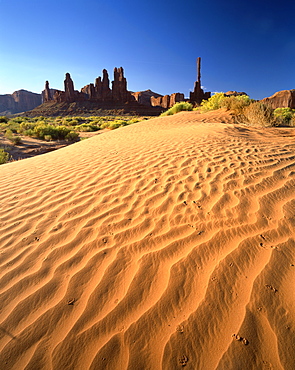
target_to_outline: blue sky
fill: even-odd
[[[103,68],[108,69],[112,81],[114,67],[123,67],[127,78],[129,90],[136,91],[149,89],[162,94],[181,92],[187,96],[193,88],[196,77],[196,58],[200,56],[202,60],[202,83],[207,91],[226,91],[230,90],[245,91],[254,99],[260,99],[281,90],[295,88],[294,62],[295,58],[295,1],[276,2],[264,0],[246,1],[220,0],[198,1],[110,0],[106,1],[96,0],[0,0],[0,94],[11,93],[16,90],[23,89],[40,93],[48,79],[52,88],[63,89],[64,74],[69,71],[74,81],[75,89],[79,90],[100,75]]]

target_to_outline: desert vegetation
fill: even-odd
[[[295,110],[288,108],[281,108],[273,109],[270,105],[251,99],[248,95],[232,96],[227,96],[223,93],[216,93],[207,100],[203,100],[200,106],[193,109],[202,113],[203,113],[222,108],[232,111],[235,116],[236,123],[241,123],[258,126],[268,127],[283,126],[283,127],[290,126],[290,127],[295,126]]]
[[[191,111],[193,110],[193,106],[191,103],[187,102],[179,102],[175,104],[170,108],[166,111],[161,114],[161,116],[167,116],[175,114],[181,111]]]
[[[9,160],[9,153],[7,152],[2,148],[0,148],[0,165],[3,164],[7,163]]]
[[[41,116],[32,118],[26,117],[15,117],[10,119],[7,117],[0,117],[0,132],[15,145],[21,144],[21,136],[28,136],[39,139],[48,141],[55,140],[64,140],[72,142],[79,140],[79,133],[84,132],[94,132],[103,129],[108,129],[112,130],[124,126],[140,121],[141,119],[137,117],[98,117],[94,116],[90,117],[45,117]]]

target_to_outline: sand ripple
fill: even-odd
[[[201,121],[197,113],[190,112],[152,120],[116,130],[50,153],[0,167],[0,362],[3,369],[179,369],[295,369],[295,308],[294,304],[295,252],[295,142],[292,130],[256,129]]]

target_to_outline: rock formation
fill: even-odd
[[[88,100],[102,102],[113,102],[126,103],[130,101],[134,101],[135,99],[127,89],[127,82],[124,76],[124,71],[122,67],[114,69],[114,81],[112,81],[112,89],[110,89],[110,83],[108,73],[106,69],[103,70],[103,77],[96,77],[95,84],[91,83],[83,87],[80,92],[74,90],[74,84],[69,73],[67,73],[64,82],[64,86],[65,90],[63,91],[56,90],[56,91],[52,98],[49,89],[49,84],[47,80],[46,82],[44,96],[44,103],[53,100],[56,102],[65,102],[88,101]]]
[[[154,92],[149,89],[148,90],[136,92],[131,92],[137,102],[144,105],[149,106],[151,106],[151,97],[158,98],[158,97],[162,97],[162,95]]]
[[[223,94],[227,97],[233,96],[237,96],[248,95],[247,93],[243,92],[231,91],[229,91]]]
[[[43,97],[43,102],[47,102],[51,100],[51,92],[49,87],[49,83],[50,82],[46,81],[45,86]]]
[[[0,114],[4,115],[7,114],[11,114],[18,113],[33,109],[38,106],[42,103],[42,94],[33,93],[29,91],[23,90],[19,90],[11,94],[0,95]]]
[[[74,101],[75,96],[74,85],[69,73],[66,73],[65,79],[64,81],[65,97],[66,101],[72,102],[73,101]]]
[[[94,84],[90,83],[89,85],[84,86],[81,90],[82,93],[87,95],[90,100],[92,100],[96,98],[96,93]]]
[[[174,93],[170,95],[170,107],[172,107],[175,103],[180,102],[181,102],[185,101],[184,94],[180,93]]]
[[[105,101],[112,100],[112,92],[109,86],[110,85],[108,73],[106,69],[103,69],[102,87],[102,100]]]
[[[167,109],[173,106],[175,103],[180,102],[185,100],[184,95],[185,94],[179,93],[174,93],[170,95],[168,95],[157,97],[151,97],[151,105],[154,106],[159,106],[163,108]]]
[[[202,100],[206,100],[210,98],[211,94],[212,93],[208,92],[204,93],[203,89],[201,87],[201,59],[199,56],[197,59],[197,81],[195,82],[194,91],[192,92],[190,92],[190,102],[193,104],[200,105],[202,101]]]
[[[293,90],[286,90],[280,91],[276,93],[270,97],[265,98],[261,100],[262,102],[270,105],[273,109],[280,108],[288,107],[292,109],[295,109],[295,89],[291,89]]]
[[[122,67],[118,68],[114,68],[114,80],[112,83],[112,96],[114,100],[119,101],[126,101],[130,100],[130,94],[127,90],[127,82],[125,77],[124,76],[124,72]]]

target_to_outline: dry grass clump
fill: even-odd
[[[268,105],[261,102],[255,102],[245,107],[241,116],[239,118],[238,116],[238,121],[241,120],[243,124],[244,123],[255,126],[260,126],[267,127],[278,126],[278,121],[275,116],[274,114],[274,110]]]
[[[238,96],[233,96],[225,97],[225,98],[221,100],[220,105],[221,108],[225,108],[228,110],[232,110],[236,114],[242,114],[245,108],[246,107],[250,105],[252,101],[248,95],[240,95]]]

